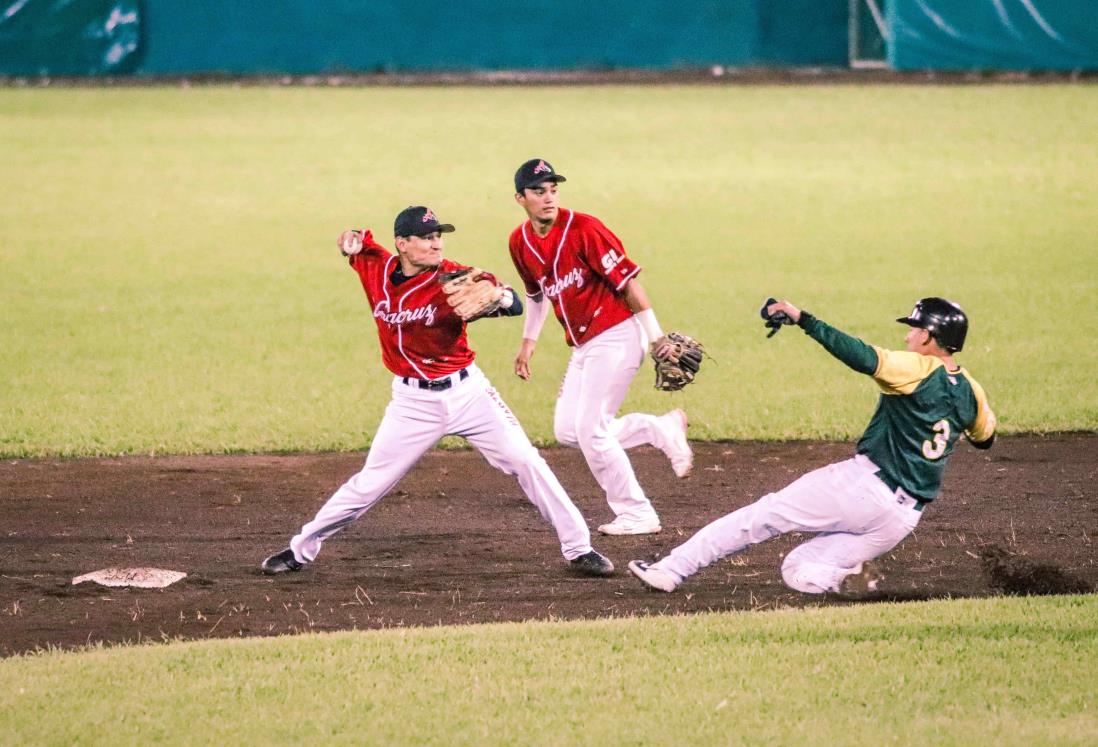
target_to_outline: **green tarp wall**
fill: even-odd
[[[141,26],[144,19],[138,0],[0,0],[0,74],[25,76],[46,75],[119,75],[133,72],[136,68],[141,41]]]
[[[294,0],[227,0],[160,3],[149,0],[146,29],[149,41],[139,72],[153,74],[210,71],[237,73],[313,73],[329,71],[432,71],[486,69],[673,68],[716,64],[845,64],[846,0],[556,0],[534,3],[500,0],[363,2],[359,0],[329,0],[317,3]]]
[[[0,0],[0,75],[71,75],[316,74],[348,72],[531,69],[686,68],[720,64],[728,66],[846,66],[849,0],[557,0],[534,5],[504,0],[319,0]],[[1098,69],[1098,0],[882,0],[890,31],[886,57],[894,69]]]
[[[313,74],[346,72],[528,69],[673,68],[723,65],[846,65],[847,0],[557,0],[535,4],[494,0],[443,2],[436,0],[55,0],[0,0],[7,13],[0,17],[0,72],[12,75],[52,74],[81,75],[135,73],[139,75],[242,74]],[[119,61],[104,49],[105,28],[116,12],[139,16],[132,38],[141,42]]]
[[[942,70],[1002,69],[1025,70],[1077,70],[1098,69],[1098,0],[885,0],[885,15],[893,38],[888,46],[888,65],[897,70],[937,69]]]

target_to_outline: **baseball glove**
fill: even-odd
[[[656,373],[655,388],[664,391],[678,391],[693,382],[705,353],[704,346],[693,338],[676,332],[670,332],[652,345]]]
[[[772,296],[762,306],[760,310],[760,315],[765,321],[765,325],[770,331],[767,336],[768,339],[776,334],[780,330],[783,325],[794,325],[793,320],[784,312],[779,311],[772,315],[768,314],[767,309],[771,305],[777,302]]]
[[[447,297],[447,302],[464,321],[468,322],[493,313],[499,308],[503,292],[502,287],[484,277],[484,271],[477,268],[465,268],[440,274],[438,279]]]

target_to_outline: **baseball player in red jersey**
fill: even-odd
[[[585,575],[604,576],[613,573],[613,563],[592,549],[586,522],[508,408],[476,364],[466,336],[467,323],[450,306],[438,276],[464,266],[442,258],[444,244],[442,234],[454,231],[453,225],[440,223],[430,209],[415,205],[398,214],[394,227],[396,256],[374,241],[370,231],[346,231],[338,242],[360,279],[376,321],[384,365],[393,373],[392,398],[375,435],[363,469],[343,484],[291,541],[288,548],[264,560],[262,570],[269,574],[297,571],[314,561],[325,540],[358,518],[389,492],[422,455],[446,435],[464,436],[497,470],[516,475],[525,495],[556,530],[563,553],[573,569]],[[499,309],[491,315],[521,315],[523,306],[511,289],[497,284]]]
[[[637,480],[624,449],[644,444],[656,446],[668,456],[676,476],[687,477],[693,465],[693,456],[686,438],[687,418],[680,408],[661,416],[633,412],[617,418],[617,412],[648,348],[658,358],[667,342],[637,276],[641,269],[628,257],[620,240],[598,218],[559,207],[557,184],[566,180],[544,159],[530,159],[515,174],[515,198],[529,218],[510,234],[510,255],[524,283],[529,305],[521,346],[515,361],[515,373],[525,380],[531,376],[530,361],[550,305],[564,329],[566,342],[573,351],[555,408],[554,430],[558,442],[581,449],[616,518],[597,529],[607,535],[646,534],[662,531],[658,515]]]

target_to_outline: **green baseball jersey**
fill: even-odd
[[[901,488],[911,496],[925,502],[933,500],[940,490],[942,476],[955,444],[962,432],[975,444],[989,444],[996,428],[996,418],[979,383],[963,368],[949,370],[940,358],[907,351],[892,351],[869,345],[826,324],[803,311],[798,325],[829,352],[854,370],[872,376],[882,391],[876,410],[857,446],[857,452],[868,457],[880,468],[879,477],[892,489]]]

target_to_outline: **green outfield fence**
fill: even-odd
[[[78,76],[277,75],[494,70],[598,70],[630,68],[668,70],[714,66],[757,66],[890,67],[894,69],[1004,69],[1075,70],[1098,69],[1098,3],[1088,0],[647,0],[563,0],[535,5],[503,0],[392,0],[388,2],[361,0],[0,0],[0,76]]]

